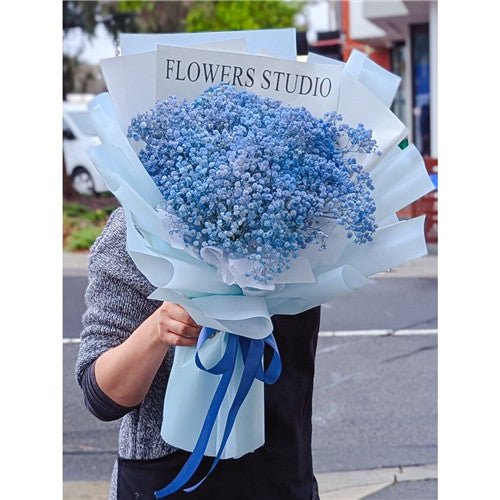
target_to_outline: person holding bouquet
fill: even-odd
[[[409,131],[389,109],[400,80],[355,51],[346,63],[300,63],[294,60],[241,53],[159,45],[153,50],[114,57],[102,63],[109,92],[96,96],[89,106],[92,120],[102,144],[89,151],[89,156],[122,206],[114,212],[89,254],[89,281],[76,375],[91,413],[104,420],[122,419],[109,499],[161,498],[206,500],[315,500],[319,498],[312,467],[311,424],[314,365],[321,304],[373,283],[369,276],[426,254],[422,217],[400,222],[396,212],[433,188],[419,152],[405,140]],[[283,88],[269,85],[269,75],[289,75],[288,83],[309,81],[311,93],[296,85]],[[172,78],[173,67],[186,69],[186,75]],[[219,67],[221,81],[207,81]],[[232,83],[225,81],[230,67],[235,71]],[[331,82],[323,94],[319,82]],[[238,79],[242,74],[251,75],[248,82]]]
[[[164,396],[175,346],[195,346],[200,328],[181,306],[167,302],[154,301],[147,298],[154,288],[134,264],[126,249],[126,222],[123,209],[119,207],[111,216],[102,234],[96,241],[89,254],[89,280],[86,296],[87,309],[84,315],[80,349],[76,367],[77,380],[82,387],[86,406],[98,418],[106,421],[122,419],[119,435],[118,454],[111,481],[110,499],[125,500],[139,498],[154,499],[154,492],[176,477],[190,453],[172,447],[160,437]],[[238,459],[222,460],[207,480],[193,492],[175,492],[169,498],[236,500],[314,500],[319,498],[312,468],[311,439],[311,421],[314,362],[321,308],[317,307],[297,315],[277,315],[273,317],[274,332],[284,367],[278,382],[265,388],[265,424],[266,442],[261,448]],[[213,459],[205,457],[192,482],[199,480],[207,473]]]

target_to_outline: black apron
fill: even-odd
[[[313,474],[311,448],[312,426],[311,422],[314,364],[320,317],[320,306],[295,316],[281,315],[272,316],[274,332],[283,365],[281,375],[275,384],[265,386],[265,444],[261,448],[238,459],[220,460],[215,469],[203,484],[190,493],[179,491],[165,498],[173,500],[319,500],[316,481]],[[129,460],[118,457],[118,479],[117,484],[118,500],[154,500],[154,491],[160,490],[175,478],[190,454],[180,449],[168,456],[153,460]],[[213,462],[213,457],[205,457],[197,471],[186,486],[194,485],[204,477]],[[271,353],[266,349],[265,358],[268,364]]]

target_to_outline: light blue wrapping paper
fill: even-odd
[[[192,368],[192,348],[177,347],[164,401],[164,419],[162,429],[162,436],[168,439],[169,444],[181,449],[192,451],[193,445],[193,435],[197,437],[200,433],[203,422],[199,415],[206,415],[219,381],[217,376],[207,376],[206,372]],[[225,447],[221,458],[237,458],[263,445],[265,441],[264,422],[264,382],[255,380],[239,411],[232,431]],[[223,356],[226,344],[225,333],[219,331],[214,338],[206,342],[199,353],[205,366],[211,367]],[[234,383],[230,384],[221,406],[220,415],[227,415],[235,395],[243,369],[242,355],[238,355],[233,376]],[[204,455],[216,457],[225,429],[225,419],[218,418]],[[170,407],[173,401],[182,408],[182,425],[191,431],[188,433],[180,433],[178,429],[179,425],[177,416]],[[194,398],[191,393],[186,391],[186,380],[189,380],[193,387],[201,387]]]
[[[357,50],[352,50],[347,63],[314,53],[308,53],[308,61],[317,63],[326,64],[343,65],[345,72],[350,74],[375,96],[383,102],[386,107],[390,107],[394,99],[396,93],[401,81],[401,77],[391,73],[380,66],[371,60],[363,53]]]
[[[377,207],[376,215],[379,226],[371,243],[356,245],[345,237],[345,232],[338,227],[331,233],[325,253],[309,248],[301,256],[309,265],[309,278],[303,282],[285,282],[268,291],[249,295],[240,286],[222,283],[214,266],[174,246],[156,208],[161,201],[160,193],[142,165],[124,133],[128,117],[134,110],[115,109],[116,103],[125,102],[134,91],[138,91],[137,82],[120,85],[120,73],[111,75],[110,95],[106,93],[96,97],[89,106],[94,123],[103,144],[88,151],[91,159],[109,187],[125,209],[127,221],[127,248],[136,266],[156,288],[149,298],[177,303],[183,306],[198,324],[222,331],[202,347],[201,355],[208,367],[218,361],[225,349],[225,331],[261,340],[272,332],[271,316],[275,314],[296,314],[372,283],[370,276],[426,254],[423,226],[424,217],[398,222],[395,212],[434,189],[422,159],[414,145],[402,150],[397,145],[407,134],[406,128],[388,109],[400,80],[357,52],[343,67],[337,109],[349,124],[363,123],[370,128],[383,153],[380,157],[365,158],[366,167],[372,177],[375,188],[373,194]],[[195,348],[177,348],[165,399],[162,436],[169,444],[192,452],[219,378],[198,369],[194,362]],[[236,458],[256,449],[264,443],[263,383],[256,380],[241,409],[222,458]],[[214,457],[219,448],[228,410],[237,387],[243,363],[238,359],[235,372],[205,454]],[[144,95],[137,101],[136,112],[154,104],[150,82],[145,82]],[[150,52],[126,57],[138,57],[150,77],[155,59]],[[142,52],[137,37],[127,53]],[[105,63],[106,72],[117,65],[115,60]],[[269,43],[263,49],[270,51],[278,48]],[[326,62],[320,58],[313,58],[316,64]]]

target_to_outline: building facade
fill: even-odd
[[[393,111],[409,129],[409,138],[415,145],[423,156],[429,173],[437,185],[438,157],[438,116],[437,71],[438,67],[437,28],[438,15],[437,0],[416,1],[392,0],[388,1],[358,0],[353,1],[341,0],[341,28],[343,35],[343,48],[342,59],[346,60],[350,52],[355,49],[365,52],[371,59],[392,72],[402,77],[402,82],[393,103]],[[413,217],[422,214],[426,215],[426,234],[428,243],[437,243],[437,189],[400,212],[401,217]]]
[[[402,83],[395,100],[393,110],[410,129],[410,138],[424,156],[438,159],[437,114],[437,1],[396,0],[386,1],[344,1],[342,3],[342,29],[345,35],[343,59],[345,59],[353,48],[364,51],[375,61],[403,78]]]

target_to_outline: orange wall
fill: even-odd
[[[372,60],[381,66],[390,71],[391,69],[391,55],[389,49],[377,49],[372,53],[368,55]]]

